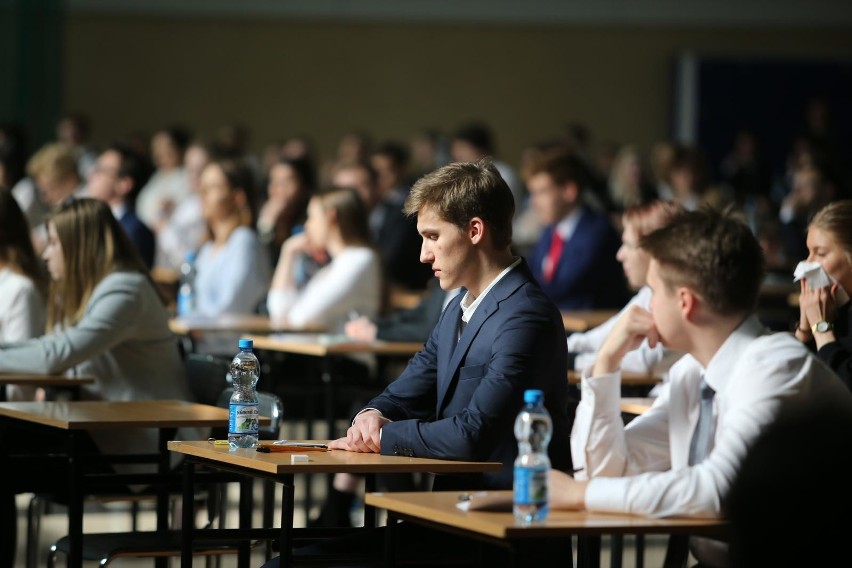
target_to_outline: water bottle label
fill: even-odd
[[[191,315],[194,311],[194,300],[191,294],[179,293],[177,300],[177,309],[178,315],[182,316],[186,316]]]
[[[537,467],[533,468],[525,467],[515,467],[514,472],[514,503],[522,505],[543,505],[547,503],[548,499],[548,467]]]
[[[259,425],[258,403],[246,404],[236,403],[238,404],[230,404],[229,425],[229,433],[234,434],[257,434]]]

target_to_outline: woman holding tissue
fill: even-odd
[[[800,341],[813,345],[819,358],[833,369],[848,387],[852,388],[852,315],[850,311],[850,294],[852,290],[852,199],[831,202],[818,212],[809,223],[807,237],[808,259],[797,268],[797,274],[805,273],[800,280],[801,292],[799,300],[800,318],[795,334]],[[815,280],[824,279],[827,274],[828,285],[820,287],[810,286]]]

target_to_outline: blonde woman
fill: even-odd
[[[95,375],[96,382],[81,388],[81,398],[114,401],[162,398],[190,400],[191,396],[177,344],[169,328],[166,308],[134,247],[106,204],[96,199],[75,199],[62,205],[47,221],[48,241],[43,254],[51,279],[48,297],[47,325],[51,333],[16,344],[0,347],[0,371]],[[0,566],[12,566],[16,542],[15,493],[62,490],[55,480],[67,478],[65,461],[46,461],[57,441],[48,435],[21,437],[11,425],[0,434],[5,451],[0,458],[1,463],[7,454],[38,447],[38,455],[31,464],[26,458],[14,458],[14,481],[5,485],[0,499]],[[81,442],[93,452],[108,454],[148,454],[157,452],[157,430],[143,430],[135,434],[133,444],[128,444],[125,432],[97,431]],[[119,466],[122,472],[149,471],[141,464]],[[199,432],[186,430],[176,434],[178,439],[197,439]],[[11,470],[13,464],[0,463]]]

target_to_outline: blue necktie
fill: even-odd
[[[715,392],[705,381],[702,376],[701,385],[699,417],[692,436],[690,447],[688,465],[694,465],[701,462],[709,452],[712,439],[713,429],[713,400]]]

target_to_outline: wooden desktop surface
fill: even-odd
[[[279,331],[292,331],[293,327],[281,322],[277,322],[264,315],[225,315],[216,317],[196,316],[185,316],[169,319],[169,326],[172,332],[179,335],[187,335],[198,332],[206,332],[227,331],[251,333],[269,333]],[[313,331],[323,331],[319,329],[309,328]]]
[[[621,384],[624,386],[654,386],[662,381],[662,376],[650,373],[642,373],[622,372],[621,377]],[[580,384],[582,372],[574,370],[568,370],[568,380],[570,384]]]
[[[580,534],[602,535],[607,534],[697,534],[708,536],[723,534],[727,521],[716,519],[676,518],[653,518],[624,514],[597,513],[585,511],[550,511],[546,520],[539,524],[525,527],[516,524],[511,512],[463,511],[456,506],[462,493],[455,491],[445,492],[426,492],[366,493],[365,504],[393,512],[406,518],[444,525],[501,539],[568,536]],[[500,496],[511,503],[511,491],[489,492]]]
[[[565,330],[568,332],[583,332],[595,327],[603,323],[618,313],[618,310],[562,310],[561,313]]]
[[[229,412],[227,408],[176,400],[106,401],[91,401],[0,402],[0,416],[13,418],[28,422],[46,425],[65,430],[92,430],[116,428],[144,428],[213,427],[227,424]],[[261,417],[261,423],[269,423],[269,417]]]
[[[75,386],[94,383],[96,379],[92,376],[88,375],[84,376],[70,376],[50,374],[10,373],[0,373],[0,385],[22,385],[39,387],[62,386]]]
[[[400,342],[376,341],[366,342],[350,340],[344,336],[316,333],[283,333],[271,335],[246,335],[253,340],[255,349],[264,349],[274,351],[323,357],[334,355],[355,354],[371,354],[387,356],[412,356],[423,348],[423,342]]]
[[[622,413],[637,415],[639,415],[647,411],[652,406],[655,399],[651,397],[623,397],[620,402],[620,408]]]
[[[225,445],[214,445],[207,441],[169,441],[168,450],[226,465],[236,466],[247,469],[247,473],[258,472],[275,474],[348,472],[353,473],[410,473],[417,472],[442,473],[459,473],[499,471],[503,465],[497,462],[456,461],[352,452],[342,450],[294,452],[278,452],[262,453],[252,449],[233,449]],[[291,463],[291,456],[297,454],[308,455],[308,462]]]

